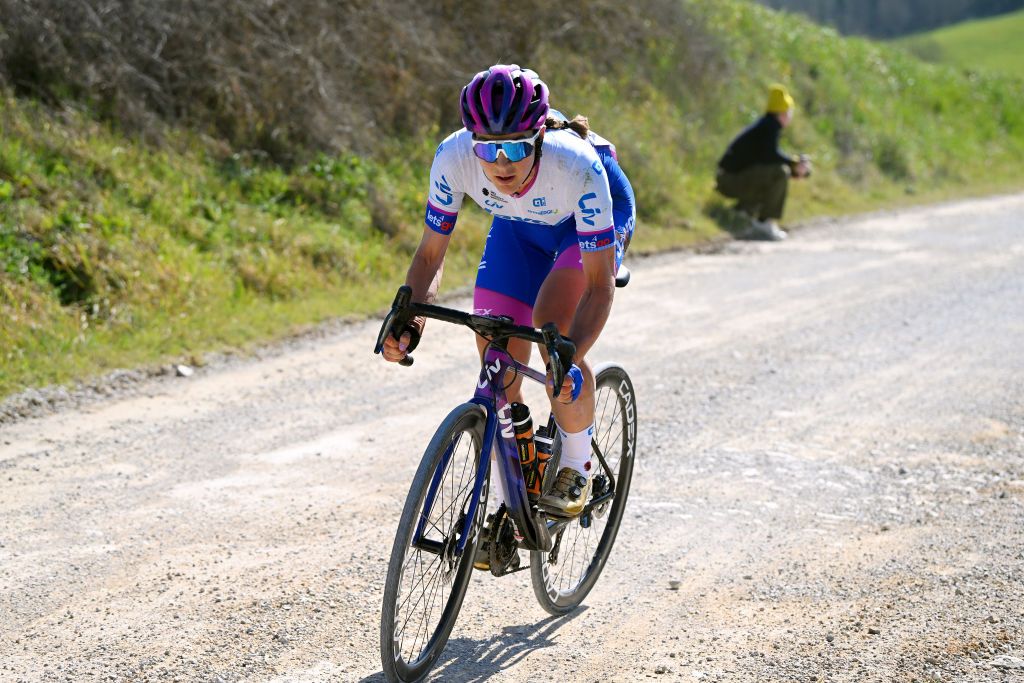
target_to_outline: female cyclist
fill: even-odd
[[[561,466],[551,491],[541,502],[570,516],[579,513],[589,496],[595,383],[586,354],[595,343],[609,315],[615,290],[614,279],[635,225],[635,204],[632,189],[616,159],[613,145],[589,131],[585,117],[569,121],[548,106],[548,88],[533,71],[514,65],[495,65],[477,75],[461,91],[461,115],[465,127],[446,138],[438,147],[432,166],[424,232],[406,277],[415,301],[431,303],[437,294],[443,270],[444,256],[465,195],[472,197],[493,219],[479,267],[474,293],[474,309],[477,314],[508,315],[519,325],[539,326],[551,321],[576,344],[576,358],[552,407],[562,440]],[[382,352],[387,361],[398,362],[418,344],[426,320],[416,319],[395,339],[387,339]],[[523,340],[511,340],[509,352],[524,364],[529,358],[532,346]],[[519,399],[519,382],[507,390],[511,400]],[[481,352],[487,342],[478,338]]]

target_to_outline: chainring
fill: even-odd
[[[504,505],[496,513],[492,523],[491,540],[488,551],[488,555],[491,573],[495,576],[501,576],[518,569],[519,565],[518,543],[516,539],[515,526]]]

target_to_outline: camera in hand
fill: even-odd
[[[810,177],[812,173],[812,168],[811,159],[809,155],[802,153],[798,155],[798,163],[804,164],[805,168],[805,174],[801,177]]]

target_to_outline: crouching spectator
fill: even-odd
[[[770,89],[765,115],[741,132],[730,144],[719,162],[716,177],[716,189],[724,196],[737,200],[735,208],[750,224],[749,232],[752,237],[771,240],[783,240],[787,234],[778,224],[783,214],[789,179],[804,178],[810,174],[810,162],[805,155],[793,157],[779,150],[779,139],[782,131],[793,119],[794,100],[782,85],[773,85]]]

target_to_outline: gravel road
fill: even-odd
[[[714,254],[677,254],[632,261],[633,283],[621,291],[594,359],[622,361],[635,379],[639,411],[638,463],[620,537],[601,580],[582,608],[565,619],[550,618],[536,605],[526,572],[499,579],[476,573],[452,638],[432,681],[1021,681],[1024,670],[1024,196],[1006,196],[825,223],[795,232],[785,244],[730,243]],[[385,364],[370,353],[378,322],[367,322],[300,339],[247,360],[215,363],[188,377],[157,377],[35,417],[8,419],[0,432],[0,681],[381,681],[377,633],[385,567],[402,502],[422,449],[449,408],[470,395],[476,374],[472,341],[466,331],[431,323],[412,369]]]

